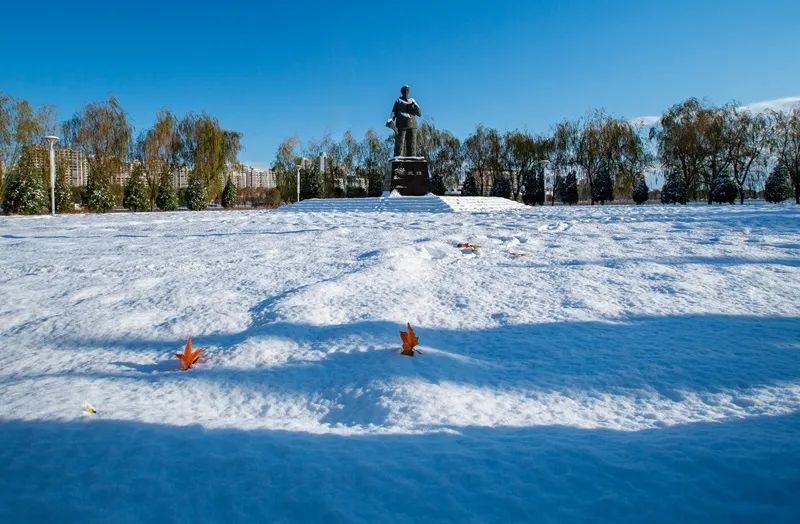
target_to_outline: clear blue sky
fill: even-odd
[[[688,96],[706,97],[715,102],[744,102],[800,95],[800,1],[723,1],[472,1],[384,2],[380,1],[278,2],[52,2],[11,0],[4,3],[0,35],[0,90],[35,102],[54,104],[63,120],[86,103],[113,95],[118,96],[138,131],[150,126],[157,110],[206,111],[218,117],[224,127],[244,132],[243,159],[263,166],[271,162],[280,139],[296,133],[304,139],[351,130],[360,137],[369,126],[388,134],[382,125],[401,84],[409,83],[427,118],[463,137],[478,123],[505,129],[548,130],[558,119],[582,117],[589,109],[601,107],[618,116],[652,115]]]

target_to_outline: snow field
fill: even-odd
[[[0,217],[0,509],[0,521],[40,520],[57,515],[71,521],[211,520],[456,521],[710,520],[795,520],[800,510],[791,494],[800,484],[800,212],[794,206],[548,207],[476,213],[227,212]],[[174,356],[189,335],[206,352],[198,367],[181,374]],[[408,320],[417,330],[423,355],[399,357],[399,333]],[[185,481],[204,496],[188,499],[177,487]],[[96,416],[81,413],[84,400],[98,408]],[[456,248],[464,240],[482,246],[476,250]],[[169,451],[186,446],[196,459]],[[131,496],[152,501],[143,508]]]

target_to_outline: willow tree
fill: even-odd
[[[44,135],[51,130],[54,113],[54,109],[49,106],[43,106],[35,110],[28,101],[0,93],[0,191],[2,188],[4,179],[7,174],[19,161],[25,147],[40,143]]]
[[[666,171],[682,178],[682,185],[691,198],[697,198],[697,191],[704,174],[707,155],[706,146],[702,137],[710,109],[695,98],[690,98],[668,109],[662,116],[658,125],[651,130],[650,137],[656,140],[658,145],[658,154],[660,162]]]
[[[87,185],[87,199],[90,203],[90,207],[97,211],[104,211],[113,207],[114,201],[111,191],[113,176],[121,170],[122,164],[128,156],[132,133],[127,117],[117,99],[112,97],[104,102],[90,103],[63,125],[65,143],[83,153],[89,164],[89,175]]]
[[[197,115],[189,113],[179,122],[177,129],[179,140],[178,158],[191,172],[190,177],[194,177],[202,184],[205,191],[205,197],[210,201],[216,200],[220,196],[224,182],[225,164],[236,164],[238,152],[241,148],[241,133],[222,129],[216,118],[204,113]]]
[[[144,173],[147,186],[150,211],[154,210],[160,186],[165,178],[170,178],[175,170],[179,167],[180,137],[178,131],[178,120],[170,111],[164,110],[158,113],[153,127],[142,134],[137,141],[137,155],[144,168]]]
[[[459,172],[463,163],[463,153],[459,139],[449,131],[437,129],[434,125],[426,122],[421,125],[418,131],[418,148],[420,152],[428,161],[431,180],[440,180],[444,187],[454,187],[458,185],[459,179]],[[443,193],[441,186],[438,191]]]

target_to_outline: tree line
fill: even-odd
[[[0,94],[0,193],[5,211],[15,213],[37,213],[49,207],[49,169],[42,137],[61,128],[61,146],[81,153],[88,163],[87,185],[75,196],[70,186],[67,167],[62,157],[57,165],[56,204],[59,211],[69,211],[77,199],[90,211],[105,212],[120,204],[134,211],[177,209],[181,200],[190,209],[206,209],[211,201],[223,199],[230,201],[231,186],[223,178],[226,165],[237,164],[237,155],[241,148],[241,133],[222,128],[216,118],[205,113],[187,113],[180,118],[166,109],[157,113],[154,126],[135,135],[127,115],[115,98],[88,104],[60,125],[55,121],[53,108],[48,106],[35,109],[25,100]],[[188,174],[187,188],[179,194],[172,182],[172,173],[183,168]],[[132,162],[131,174],[123,188],[115,187],[114,178],[121,170],[125,162]]]
[[[620,197],[642,203],[651,196],[646,175],[661,171],[665,178],[659,192],[663,203],[685,203],[690,200],[743,203],[748,194],[755,195],[762,187],[767,201],[778,202],[792,196],[800,204],[800,107],[788,112],[768,111],[757,113],[731,103],[718,107],[693,98],[672,106],[649,128],[596,110],[583,119],[559,121],[547,135],[518,130],[502,132],[479,124],[464,140],[425,121],[418,130],[419,149],[429,162],[432,192],[439,195],[459,186],[462,195],[490,195],[520,200],[531,205],[560,202],[574,204],[580,200],[602,204]],[[391,137],[382,140],[372,128],[358,141],[348,130],[338,142],[329,136],[302,145],[296,136],[282,141],[275,160],[281,194],[286,202],[296,199],[295,168],[301,166],[300,198],[380,195],[384,167],[391,154]],[[324,153],[327,166],[323,172],[318,158]]]
[[[564,120],[554,125],[549,133],[535,134],[523,130],[501,131],[480,124],[463,140],[427,121],[418,129],[419,149],[429,162],[432,193],[441,194],[458,187],[463,195],[490,195],[520,200],[531,205],[560,202],[574,204],[581,200],[601,204],[622,198],[644,203],[653,193],[647,185],[647,175],[660,171],[665,176],[659,194],[664,203],[685,203],[690,200],[743,203],[746,196],[763,188],[764,199],[775,202],[791,197],[800,204],[800,110],[754,112],[730,103],[719,107],[692,97],[669,108],[654,125],[647,127],[597,110],[578,120]],[[57,206],[67,210],[76,199],[91,211],[107,211],[120,203],[132,210],[176,209],[181,201],[190,209],[205,209],[212,200],[231,207],[237,202],[237,187],[223,176],[227,165],[238,164],[237,156],[241,148],[241,133],[222,128],[216,118],[205,113],[189,113],[180,117],[167,110],[160,111],[153,126],[136,135],[117,99],[88,104],[59,127],[52,107],[33,108],[27,101],[0,94],[0,191],[5,212],[37,213],[48,206],[49,182],[45,161],[41,162],[43,136],[61,127],[62,145],[81,152],[89,162],[88,184],[76,194],[69,186],[65,166],[57,166]],[[300,198],[378,196],[382,193],[385,167],[391,155],[391,139],[370,128],[360,140],[347,130],[338,141],[329,135],[303,143],[295,136],[280,142],[272,168],[276,175],[277,188],[271,191],[243,190],[255,202],[272,205],[297,199],[297,169],[300,171]],[[124,162],[132,162],[132,174],[122,189],[112,182]],[[182,169],[188,174],[188,186],[180,192],[172,185],[172,173]]]

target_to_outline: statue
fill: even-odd
[[[406,85],[401,88],[401,96],[396,100],[392,109],[391,116],[385,125],[395,131],[395,142],[394,153],[395,157],[417,157],[416,128],[416,117],[421,115],[421,109],[415,100],[409,97],[410,87]]]

